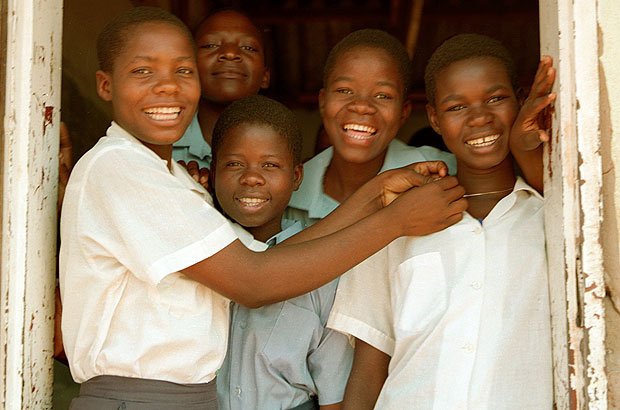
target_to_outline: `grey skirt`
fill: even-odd
[[[218,410],[216,384],[215,379],[208,383],[202,384],[178,384],[165,381],[113,376],[97,376],[83,383],[80,388],[79,396],[72,400],[69,410]]]

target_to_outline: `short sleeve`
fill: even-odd
[[[141,279],[156,285],[166,275],[181,270],[215,254],[237,238],[229,222],[205,199],[205,192],[196,184],[195,190],[188,182],[187,178],[175,176],[168,170],[166,162],[154,156],[150,151],[140,150],[128,144],[101,149],[88,163],[88,168],[83,171],[83,178],[80,189],[76,215],[80,239],[88,258],[101,258],[109,255]]]
[[[395,342],[389,276],[391,262],[399,260],[397,256],[391,254],[399,248],[399,238],[388,246],[355,267],[342,276],[339,283],[334,303],[327,326],[347,335],[360,339],[391,356],[394,351]]]
[[[322,336],[319,345],[308,356],[308,367],[317,390],[319,405],[327,405],[337,403],[342,401],[352,365],[353,359],[353,348],[344,334],[328,328],[323,328]],[[332,306],[334,298],[334,293],[337,282],[336,280],[313,292],[319,296],[317,301],[320,311],[317,313],[324,327]]]

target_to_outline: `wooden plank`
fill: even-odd
[[[2,306],[0,333],[3,374],[1,395],[4,409],[50,409],[52,401],[52,357],[56,240],[56,199],[58,164],[58,133],[60,117],[60,78],[62,30],[62,0],[11,0],[7,3],[7,66],[5,82],[5,114],[3,118],[4,132],[2,217],[2,255],[0,269],[0,302]]]

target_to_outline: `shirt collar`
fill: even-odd
[[[514,206],[516,205],[517,201],[520,201],[532,196],[542,201],[543,201],[543,197],[522,178],[518,175],[512,192],[501,200],[498,203],[488,216],[492,216],[494,218],[500,218]]]
[[[294,192],[289,203],[291,207],[307,211],[310,218],[321,218],[329,213],[339,205],[338,201],[326,195],[323,190],[323,181],[326,170],[330,163],[333,156],[333,145],[320,153],[304,164],[304,179],[298,191]],[[385,158],[380,172],[393,168],[395,153],[401,150],[405,144],[399,140],[395,139],[390,142],[387,149]]]
[[[265,243],[270,247],[272,247],[280,243],[299,232],[303,229],[301,222],[287,219],[283,219],[281,223],[282,231],[268,239]]]
[[[184,147],[188,148],[189,153],[198,158],[204,159],[211,156],[211,147],[204,139],[198,120],[197,113],[196,113],[183,136],[173,145],[176,147]]]
[[[213,205],[213,201],[210,194],[198,183],[190,176],[186,169],[178,164],[175,160],[171,159],[171,163],[170,172],[186,187],[201,196],[204,200]],[[114,137],[124,139],[131,143],[138,145],[140,149],[146,152],[155,159],[167,167],[167,161],[161,158],[154,152],[145,146],[135,137],[117,123],[113,121],[105,134],[109,137]]]

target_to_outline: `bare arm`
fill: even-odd
[[[299,243],[327,235],[349,226],[388,205],[399,196],[413,187],[419,187],[436,180],[447,176],[448,168],[442,161],[427,161],[413,164],[408,166],[383,172],[356,191],[349,199],[339,206],[326,217],[310,227],[283,242],[285,244]],[[457,178],[451,177],[441,185],[444,190],[459,189]],[[438,226],[435,230],[430,226],[436,221],[429,219],[429,232],[419,231],[418,236],[444,229]],[[441,219],[436,222],[444,223]],[[434,199],[429,197],[429,202]]]
[[[252,308],[292,298],[317,288],[339,276],[401,235],[421,235],[443,229],[460,220],[462,211],[468,206],[462,196],[464,191],[452,176],[405,192],[390,205],[341,230],[334,231],[329,224],[330,219],[335,226],[341,226],[342,222],[332,218],[307,229],[308,233],[299,233],[306,242],[280,245],[263,252],[252,252],[237,240],[214,255],[184,270],[188,277],[202,283],[217,292],[248,307]]]
[[[343,410],[373,410],[380,392],[388,375],[388,369],[390,357],[386,354],[361,340],[356,338],[356,344],[352,369],[346,389],[343,404]]]
[[[542,143],[550,141],[547,131],[550,126],[550,116],[546,109],[556,98],[556,93],[550,93],[555,77],[555,70],[552,66],[552,58],[544,55],[539,65],[530,93],[521,108],[512,128],[510,138],[510,147],[512,154],[523,173],[528,183],[539,192],[543,193],[543,178]]]
[[[319,406],[319,410],[340,410],[342,407],[342,403],[340,402],[338,403],[331,404],[329,405],[325,405]]]

